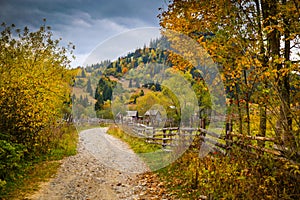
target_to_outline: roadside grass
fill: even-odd
[[[155,170],[160,168],[166,165],[166,163],[169,163],[169,160],[172,159],[172,155],[168,152],[163,150],[161,145],[155,144],[150,144],[146,143],[144,139],[142,138],[135,137],[125,132],[115,125],[111,125],[108,130],[107,133],[116,137],[120,139],[129,145],[134,152],[146,163],[151,170]]]
[[[39,163],[32,164],[25,166],[24,167],[22,174],[18,175],[18,179],[12,181],[7,183],[6,187],[7,189],[5,193],[1,195],[0,194],[1,199],[20,199],[24,198],[33,194],[40,189],[40,187],[41,183],[46,182],[51,178],[53,178],[61,164],[61,162],[57,160],[49,161],[44,161],[46,160],[42,161],[37,162]]]
[[[212,153],[204,157],[199,157],[199,153],[190,148],[180,157],[175,161],[164,167],[155,166],[152,168],[157,169],[152,172],[157,174],[161,181],[164,182],[164,187],[168,194],[179,199],[275,199],[299,199],[300,195],[299,190],[300,178],[299,165],[294,165],[290,163],[276,160],[270,155],[264,154],[259,155],[246,153],[237,147],[233,147],[229,155],[225,156],[218,153]],[[156,153],[161,151],[161,145],[146,144],[142,138],[137,138],[125,133],[116,126],[110,126],[108,133],[117,137],[129,144],[135,153],[156,152],[152,154],[148,154],[152,157],[145,164],[152,165],[148,162],[152,160],[154,164],[160,164],[160,155]],[[139,154],[142,158],[143,154]]]
[[[58,138],[54,141],[52,150],[46,155],[41,156],[31,161],[23,161],[21,164],[21,170],[17,172],[14,179],[7,181],[6,185],[0,191],[0,199],[6,200],[15,199],[23,199],[27,196],[29,196],[40,189],[40,185],[44,182],[47,182],[49,179],[54,177],[56,173],[62,162],[61,161],[63,158],[77,154],[76,148],[77,150],[78,136],[77,131],[73,125],[64,125],[60,130],[63,137]]]
[[[295,166],[287,162],[276,161],[269,155],[250,155],[242,151],[236,147],[231,151],[230,156],[225,156],[221,154],[211,154],[205,157],[199,157],[198,153],[189,150],[185,152],[183,156],[166,167],[155,172],[165,184],[168,193],[172,194],[180,199],[269,199],[299,199],[300,195],[299,191],[300,183],[300,173],[294,170],[299,169],[299,165]]]
[[[107,133],[116,137],[127,143],[135,153],[139,154],[140,153],[148,153],[156,151],[161,149],[161,147],[160,145],[152,144],[147,144],[144,140],[143,138],[138,138],[130,135],[126,133],[118,127],[115,125],[111,125],[108,130]]]

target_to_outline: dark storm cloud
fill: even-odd
[[[0,22],[4,22],[8,24],[14,23],[20,28],[27,26],[34,29],[39,27],[43,22],[43,18],[47,18],[47,25],[51,25],[56,37],[62,37],[64,41],[73,42],[76,46],[76,53],[78,58],[83,57],[103,40],[116,34],[133,28],[155,26],[159,26],[157,16],[159,13],[158,8],[162,6],[166,6],[165,0],[0,0]]]
[[[61,13],[68,14],[73,14],[79,11],[89,13],[93,19],[106,18],[126,17],[129,18],[140,18],[149,24],[153,24],[158,21],[153,19],[158,13],[157,9],[165,3],[163,1],[147,0],[128,0],[124,1],[120,0],[0,0],[0,15],[2,22],[4,18],[4,20],[12,23],[27,23],[38,25],[40,20],[48,17],[52,21],[57,21],[62,20],[53,18],[53,15]]]

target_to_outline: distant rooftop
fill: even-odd
[[[156,116],[159,112],[159,110],[148,110],[145,114],[145,116]]]
[[[126,111],[127,115],[126,113],[126,116],[131,117],[137,117],[138,116],[138,112],[136,111]]]

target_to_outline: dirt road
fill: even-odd
[[[126,144],[110,135],[106,134],[106,128],[97,128],[86,130],[81,132],[78,147],[78,153],[74,156],[69,157],[65,159],[55,178],[44,184],[40,191],[30,197],[25,199],[39,199],[43,200],[68,199],[99,199],[103,200],[126,199],[168,199],[160,186],[161,184],[148,175],[143,174],[141,179],[141,173],[148,171],[147,167],[133,152]],[[153,183],[155,188],[151,187]]]

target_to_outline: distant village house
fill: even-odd
[[[147,123],[147,125],[149,125],[158,126],[161,121],[162,123],[162,115],[160,111],[158,110],[148,110],[144,115],[144,119]]]

